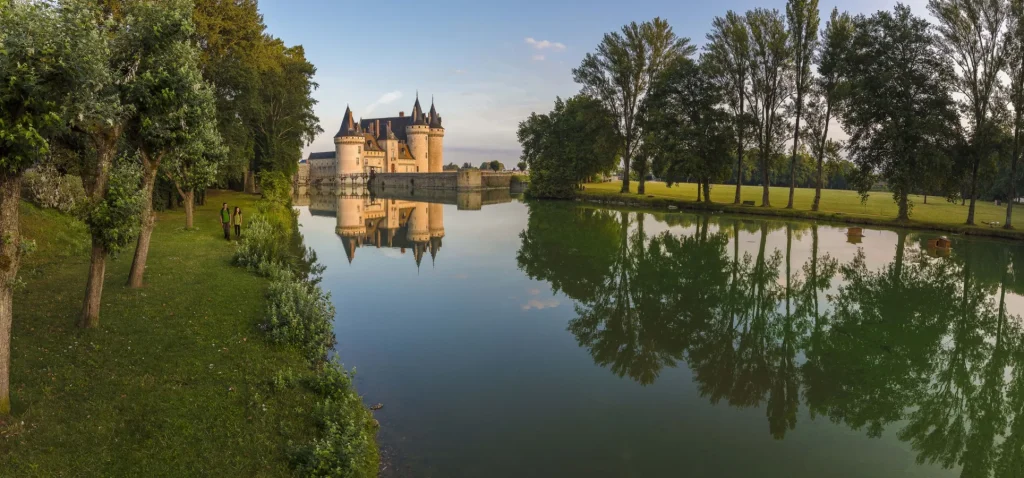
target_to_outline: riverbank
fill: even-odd
[[[153,235],[145,288],[135,290],[125,287],[132,251],[125,252],[108,262],[100,327],[86,330],[76,327],[88,265],[88,236],[83,224],[64,215],[23,203],[21,208],[23,236],[36,241],[37,249],[27,258],[20,274],[25,286],[16,292],[12,345],[12,391],[13,419],[0,425],[0,476],[291,476],[295,447],[312,442],[319,434],[313,410],[322,395],[299,385],[311,375],[308,359],[295,347],[271,344],[257,328],[266,318],[268,280],[230,263],[236,247],[223,239],[217,212],[222,201],[252,213],[258,196],[210,191],[206,205],[197,207],[194,230],[184,230],[184,210],[160,212]]]
[[[637,183],[631,182],[631,194],[620,194],[621,182],[612,182],[587,184],[577,195],[578,200],[591,203],[663,210],[675,207],[680,209],[823,221],[850,224],[885,227],[901,227],[939,231],[954,234],[962,234],[1018,240],[1024,240],[1024,230],[1007,230],[1000,227],[1005,217],[1005,208],[981,201],[976,203],[976,226],[965,226],[967,207],[950,203],[941,198],[931,197],[927,205],[919,195],[913,198],[916,204],[909,221],[896,221],[896,206],[887,192],[873,192],[866,203],[861,203],[859,195],[854,191],[822,190],[821,211],[809,211],[814,189],[796,189],[794,209],[784,209],[788,196],[788,188],[773,187],[769,190],[773,207],[739,206],[732,204],[735,191],[734,186],[716,184],[712,189],[712,203],[696,202],[696,184],[677,184],[670,188],[663,183],[647,182],[644,195],[635,194]],[[762,191],[760,187],[743,186],[742,200],[760,204]],[[1024,205],[1015,208],[1014,218],[1015,224],[1024,224]],[[999,222],[999,227],[990,227],[987,223]]]

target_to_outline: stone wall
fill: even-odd
[[[493,172],[481,171],[481,185],[484,189],[509,188],[512,173],[508,172]]]

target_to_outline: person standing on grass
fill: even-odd
[[[242,225],[243,219],[242,212],[241,208],[236,206],[234,209],[234,214],[232,220],[234,226],[235,238],[238,239],[240,238],[240,230]]]
[[[221,211],[220,211],[224,236],[226,240],[230,241],[230,222],[231,218],[230,211],[228,207],[227,203],[223,203]]]

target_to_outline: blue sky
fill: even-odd
[[[495,158],[512,165],[520,152],[515,134],[517,123],[534,111],[548,112],[556,96],[568,97],[579,91],[570,71],[597,45],[603,34],[632,21],[643,21],[659,16],[667,19],[678,34],[701,46],[712,19],[730,9],[740,11],[761,7],[784,9],[785,0],[732,0],[710,1],[652,0],[640,1],[524,0],[501,3],[489,1],[395,1],[261,0],[260,8],[270,33],[283,39],[288,45],[302,44],[310,61],[317,67],[316,112],[325,131],[303,152],[333,150],[332,138],[348,103],[357,117],[395,116],[400,111],[410,112],[417,90],[425,110],[433,96],[446,128],[445,161],[477,163]],[[861,14],[894,7],[896,0],[820,0],[822,26],[833,6]],[[924,16],[926,0],[906,0],[917,14]]]

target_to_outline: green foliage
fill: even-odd
[[[92,200],[83,206],[83,219],[94,239],[104,246],[108,252],[115,253],[127,246],[135,239],[140,227],[139,217],[146,199],[139,187],[142,172],[138,163],[132,157],[121,157],[116,161],[111,171],[109,181],[105,192],[99,200]]]
[[[267,320],[263,327],[272,341],[297,346],[313,363],[318,363],[326,359],[328,351],[335,345],[333,330],[333,321],[336,312],[329,295],[318,286],[296,278],[291,272],[285,271],[272,272],[272,278],[268,293],[269,300]]]
[[[750,65],[751,95],[750,111],[754,120],[754,127],[763,187],[762,206],[770,206],[768,193],[769,181],[769,172],[778,153],[782,151],[787,137],[786,133],[789,127],[782,107],[792,94],[793,86],[789,72],[792,61],[792,55],[789,46],[789,36],[783,16],[776,10],[757,8],[747,13],[746,18],[750,33],[751,47]]]
[[[859,169],[858,189],[863,193],[869,191],[876,175],[886,182],[900,208],[899,219],[908,219],[910,211],[909,194],[926,184],[928,176],[945,171],[943,164],[948,161],[957,145],[959,122],[945,79],[949,73],[934,47],[934,41],[927,21],[911,14],[909,7],[899,5],[894,12],[881,11],[868,18],[859,18],[849,65],[849,94],[842,115],[843,123],[850,136],[847,150]]]
[[[24,174],[22,185],[27,199],[42,207],[53,208],[65,213],[70,213],[85,201],[85,192],[80,178],[69,174],[62,174],[50,164],[45,163],[37,167],[27,170]]]
[[[732,130],[733,121],[727,110],[719,106],[726,101],[725,93],[719,83],[715,81],[709,67],[696,65],[692,60],[682,58],[670,65],[655,84],[645,104],[647,123],[644,127],[648,134],[643,147],[652,158],[655,174],[670,184],[692,178],[703,184],[709,184],[725,179],[731,170],[730,148],[734,144]]]
[[[379,454],[375,442],[377,423],[368,409],[363,406],[361,397],[356,392],[349,374],[339,362],[331,361],[326,364],[310,383],[310,387],[325,398],[314,406],[313,416],[322,435],[310,444],[293,450],[292,457],[297,473],[301,476],[357,477],[375,477],[378,473]]]
[[[281,171],[266,171],[259,174],[259,182],[263,198],[275,204],[286,205],[290,203],[290,181]]]
[[[578,95],[566,101],[556,98],[555,107],[549,114],[541,115],[534,113],[519,125],[518,138],[523,148],[522,159],[530,165],[530,185],[527,193],[533,197],[556,198],[571,198],[579,185],[589,177],[612,169],[616,160],[619,143],[616,136],[613,117],[600,101],[585,95]]]
[[[621,31],[605,34],[595,53],[587,53],[578,68],[573,70],[574,80],[581,85],[581,93],[600,102],[607,111],[612,122],[618,145],[613,149],[622,155],[624,167],[623,192],[628,191],[629,168],[643,137],[641,104],[649,89],[663,69],[678,57],[692,55],[696,50],[687,38],[677,37],[665,19],[655,18],[651,21],[640,24],[633,22],[622,27]]]

